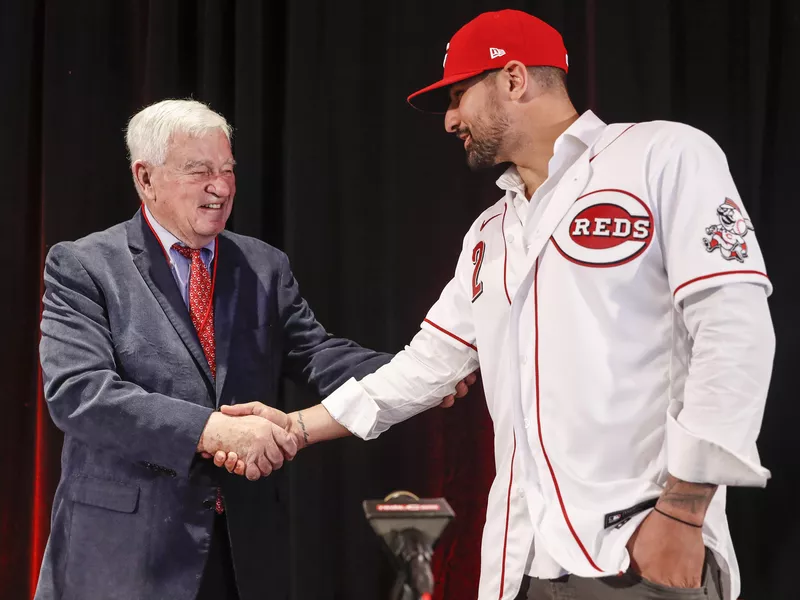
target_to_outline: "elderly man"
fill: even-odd
[[[36,594],[37,599],[249,598],[264,598],[264,582],[269,580],[270,598],[287,598],[287,484],[283,470],[260,480],[294,456],[297,444],[284,430],[258,417],[228,417],[215,410],[222,405],[257,399],[276,404],[280,376],[287,376],[325,396],[349,378],[367,375],[390,359],[347,340],[330,337],[302,298],[285,254],[263,242],[224,231],[236,190],[230,128],[224,118],[197,101],[167,100],[145,108],[131,119],[126,133],[132,173],[143,206],[131,220],[77,241],[55,244],[46,259],[41,355],[46,398],[53,421],[65,432],[61,478],[54,501],[52,526]],[[203,459],[218,450],[235,453],[248,479],[234,477]]]

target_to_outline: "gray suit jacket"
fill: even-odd
[[[158,241],[139,212],[129,221],[77,241],[56,244],[47,255],[40,355],[47,403],[53,420],[65,434],[61,478],[55,496],[50,533],[36,595],[36,599],[93,600],[192,599],[196,596],[209,545],[216,486],[221,486],[225,501],[235,570],[242,600],[288,598],[288,564],[285,550],[288,538],[286,469],[253,483],[218,469],[194,452],[204,426],[215,407],[255,400],[277,405],[279,380],[284,374],[325,396],[352,376],[361,377],[387,362],[390,356],[361,348],[353,342],[328,336],[300,295],[285,255],[262,241],[226,232],[219,235],[215,314],[217,377],[214,382],[188,313]]]

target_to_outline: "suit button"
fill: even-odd
[[[202,506],[207,509],[211,509],[215,508],[215,499],[207,499],[202,502]]]

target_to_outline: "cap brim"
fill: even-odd
[[[449,100],[446,88],[451,85],[474,77],[484,72],[484,69],[452,75],[422,89],[412,94],[407,98],[407,102],[413,107],[421,111],[436,114],[445,114],[449,105]]]

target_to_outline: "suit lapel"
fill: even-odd
[[[144,280],[182,341],[209,382],[213,384],[213,378],[188,311],[177,285],[160,243],[148,226],[140,210],[128,224],[128,241],[133,261]]]
[[[219,261],[217,273],[214,302],[216,355],[217,365],[217,377],[216,382],[217,400],[221,397],[223,389],[229,368],[230,348],[233,325],[235,319],[241,270],[238,247],[222,233],[218,238],[217,256],[215,260]]]

